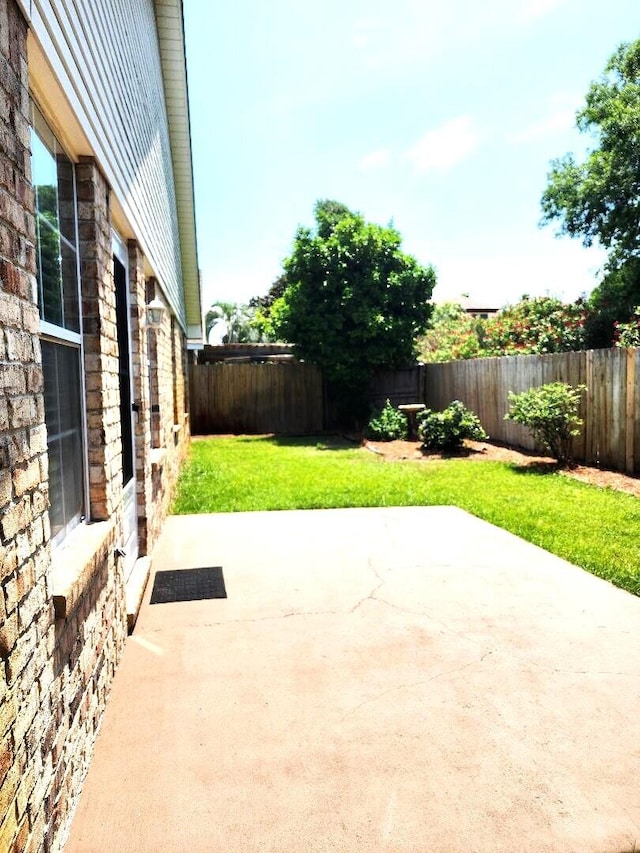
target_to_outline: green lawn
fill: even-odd
[[[173,511],[178,514],[268,510],[375,506],[456,505],[600,576],[633,593],[640,594],[640,501],[634,496],[586,485],[557,473],[541,473],[507,463],[471,461],[461,458],[432,462],[387,462],[346,442],[323,438],[234,437],[192,441],[190,456],[182,472]]]

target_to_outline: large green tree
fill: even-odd
[[[370,223],[338,202],[322,200],[315,205],[316,228],[299,227],[291,254],[284,263],[287,286],[282,297],[273,303],[270,314],[275,333],[281,338],[294,344],[300,356],[319,365],[340,397],[355,402],[363,397],[370,379],[377,371],[404,366],[414,360],[416,337],[426,329],[431,310],[430,299],[437,278],[433,267],[422,267],[415,258],[402,252],[400,235],[395,229]]]
[[[281,273],[274,281],[265,295],[252,297],[248,303],[248,307],[255,310],[259,310],[268,313],[274,302],[283,295],[287,285],[287,279],[285,274]]]
[[[576,114],[579,130],[593,134],[596,144],[581,164],[570,154],[553,162],[547,188],[542,197],[543,222],[560,221],[561,232],[581,237],[586,245],[591,245],[596,238],[608,249],[610,263],[616,267],[631,258],[640,257],[640,41],[620,46],[608,62],[603,77],[591,85],[586,97],[586,105]]]
[[[586,330],[588,348],[610,347],[616,338],[616,330],[618,323],[626,321],[633,316],[635,308],[640,304],[640,258],[631,258],[618,268],[609,269],[588,299],[589,311]]]
[[[607,272],[591,297],[592,319],[588,329],[590,345],[610,345],[614,321],[628,317],[630,306],[640,304],[640,40],[620,46],[609,60],[601,78],[590,86],[584,106],[577,114],[577,124],[580,130],[593,136],[595,144],[582,163],[569,154],[553,162],[542,201],[543,223],[560,222],[560,233],[581,238],[587,247],[597,240],[608,251]]]

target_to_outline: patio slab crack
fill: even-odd
[[[492,649],[484,653],[481,657],[462,666],[453,668],[433,675],[428,678],[406,684],[398,685],[369,698],[364,700],[340,718],[341,722],[356,714],[364,707],[377,702],[387,696],[405,690],[411,690],[424,685],[482,664],[486,658],[494,654],[495,650]]]
[[[382,587],[384,585],[385,581],[373,564],[371,557],[368,560],[368,568],[374,575],[377,578],[378,582],[367,595],[362,598],[351,608],[349,612],[353,613],[361,607],[366,602],[372,600],[377,602],[376,594]]]

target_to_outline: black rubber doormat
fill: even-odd
[[[221,566],[178,570],[157,571],[150,600],[150,604],[169,603],[198,600],[227,598],[223,572]]]

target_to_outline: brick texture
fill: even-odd
[[[60,850],[90,761],[97,732],[126,637],[125,576],[116,547],[122,544],[122,455],[116,307],[111,244],[110,187],[93,159],[85,156],[76,166],[80,271],[90,519],[109,521],[83,575],[88,580],[63,618],[56,619],[53,603],[55,570],[59,561],[68,567],[70,551],[53,551],[50,542],[48,464],[38,306],[33,302],[37,291],[33,188],[31,184],[27,27],[16,0],[0,0],[0,851],[49,853]],[[140,553],[150,553],[165,518],[189,439],[186,392],[186,344],[183,332],[168,310],[160,330],[146,326],[146,302],[162,291],[153,279],[145,280],[145,260],[136,241],[128,242],[133,397],[138,405],[134,432]],[[69,537],[82,536],[82,526]]]
[[[137,484],[137,500],[139,553],[143,555],[149,553],[153,538],[148,532],[148,520],[153,515],[151,498],[152,488],[150,453],[151,447],[151,413],[149,367],[148,353],[150,332],[146,324],[146,280],[144,274],[144,257],[137,243],[131,239],[128,244],[129,268],[129,290],[131,309],[130,321],[131,325],[133,375],[132,380],[132,393],[137,409],[134,416],[135,446],[135,473]]]
[[[76,169],[78,203],[78,222],[84,332],[83,340],[87,389],[86,404],[90,459],[89,472],[90,494],[90,513],[92,520],[106,520],[112,517],[121,499],[121,491],[117,475],[122,465],[122,452],[119,401],[118,354],[115,287],[113,277],[108,184],[92,158],[83,157]]]
[[[139,550],[140,554],[150,554],[158,536],[174,493],[180,467],[187,451],[190,438],[186,379],[187,371],[186,337],[168,308],[160,328],[151,328],[147,325],[146,304],[156,297],[165,300],[155,278],[144,279],[143,256],[136,241],[129,241],[129,294],[130,298],[133,374],[133,396],[138,408],[135,419],[135,435]],[[162,451],[160,455],[151,452]]]
[[[32,299],[35,291],[34,203],[30,180],[29,105],[25,22],[14,0],[0,0],[0,738],[0,851],[57,851],[87,768],[101,715],[126,634],[124,579],[113,552],[120,539],[117,510],[121,491],[115,305],[112,295],[107,185],[92,163],[83,163],[80,169],[84,201],[82,222],[87,316],[92,320],[85,344],[86,353],[100,363],[99,382],[88,415],[96,425],[89,439],[101,444],[92,481],[92,511],[116,520],[109,535],[95,556],[92,582],[67,620],[55,620],[50,583],[51,551],[49,541],[47,460],[38,310]]]
[[[147,535],[152,544],[157,537],[173,496],[180,467],[187,451],[190,437],[186,393],[186,337],[167,309],[161,327],[148,331],[148,350],[152,448],[163,451],[151,470],[151,493],[148,502]],[[147,298],[164,300],[163,295],[154,279],[147,281]]]
[[[34,200],[30,184],[29,109],[26,45],[27,27],[14,0],[0,0],[0,147],[0,665],[0,850],[25,850],[34,831],[29,804],[39,797],[42,806],[52,771],[43,755],[39,739],[40,729],[46,719],[52,673],[48,639],[54,630],[54,613],[47,586],[50,552],[43,532],[48,528],[48,496],[46,444],[42,439],[45,430],[38,311],[32,300],[35,291]]]

